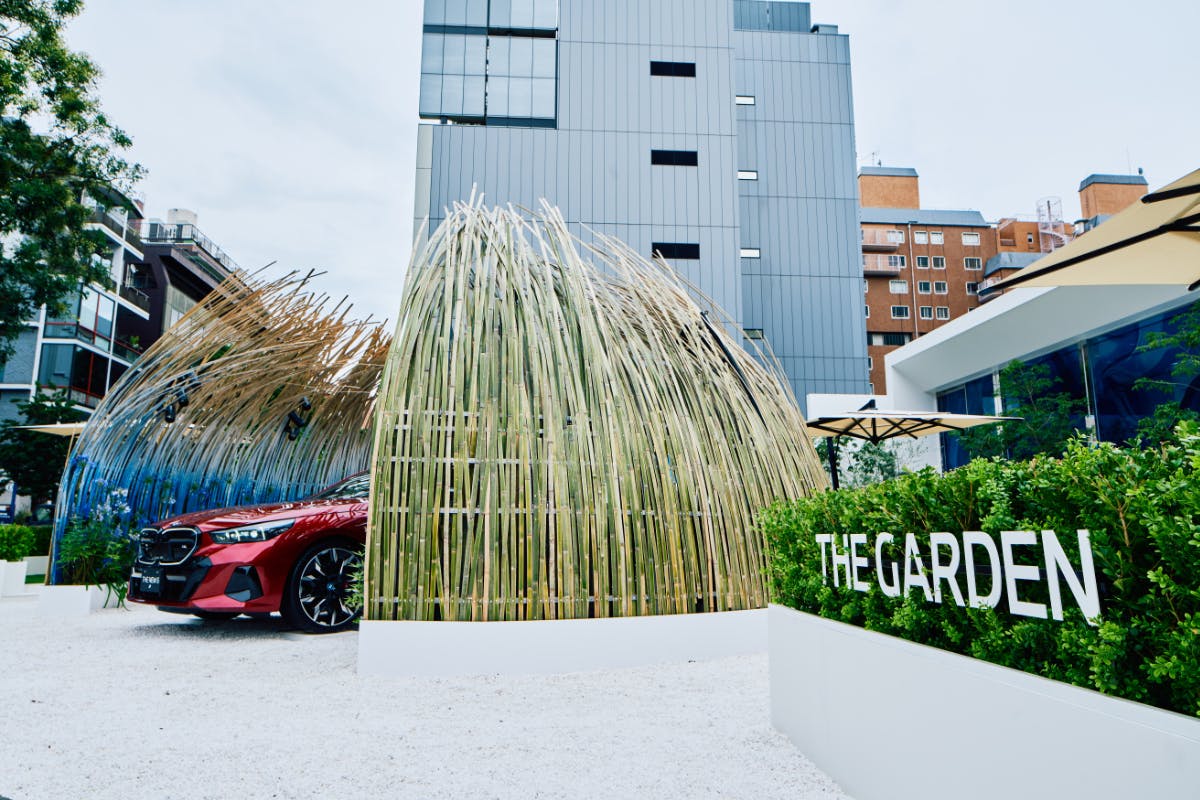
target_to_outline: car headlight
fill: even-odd
[[[288,519],[235,528],[209,532],[209,536],[215,544],[230,544],[250,542],[261,542],[272,538],[293,526],[295,519]]]

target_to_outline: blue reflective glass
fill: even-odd
[[[443,69],[443,34],[425,33],[423,37],[422,48],[422,73],[441,73]]]
[[[551,118],[555,117],[556,106],[555,83],[554,79],[533,79],[532,84],[532,116],[540,118]]]

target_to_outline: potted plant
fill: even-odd
[[[35,533],[29,526],[15,525],[0,525],[0,596],[14,596],[24,594],[26,567],[25,559],[35,548]]]
[[[62,584],[46,588],[42,595],[44,609],[53,613],[83,613],[105,607],[123,607],[137,542],[131,531],[128,521],[130,509],[125,502],[126,490],[116,488],[85,516],[71,518],[58,544],[55,563],[62,571]]]

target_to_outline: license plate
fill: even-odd
[[[147,595],[157,595],[161,593],[162,585],[162,572],[160,568],[147,568],[142,573],[139,586],[140,592]]]

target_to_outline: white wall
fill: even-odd
[[[1166,798],[1200,798],[1200,719],[1164,711],[773,605],[769,611],[771,710],[773,724],[857,800],[1030,800]]]

